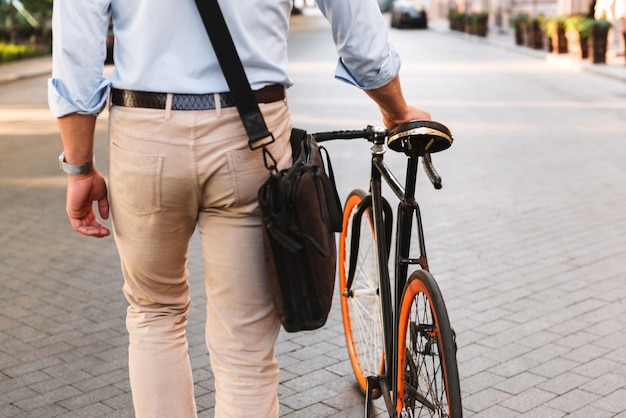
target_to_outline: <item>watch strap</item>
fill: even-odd
[[[76,165],[70,164],[65,161],[65,156],[63,151],[58,157],[61,170],[67,174],[76,175],[82,175],[90,173],[94,167],[94,157],[85,163],[81,165]]]

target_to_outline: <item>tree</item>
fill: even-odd
[[[48,23],[52,14],[53,0],[0,0],[0,4],[5,3],[3,9],[6,10],[7,20],[7,28],[10,35],[10,43],[16,43],[17,39],[17,12],[36,30],[37,33],[45,36],[49,26]]]
[[[26,10],[32,14],[38,16],[40,21],[42,16],[46,20],[51,16],[53,3],[53,0],[20,0]]]
[[[35,17],[39,26],[37,31],[43,40],[47,39],[51,36],[49,32],[50,28],[49,24],[52,14],[53,0],[12,0],[15,1],[21,1],[25,10]]]

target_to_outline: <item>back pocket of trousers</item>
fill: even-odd
[[[145,155],[123,149],[113,142],[110,148],[110,161],[109,176],[111,199],[114,205],[119,204],[139,215],[148,215],[161,211],[161,184],[163,157],[155,155]]]

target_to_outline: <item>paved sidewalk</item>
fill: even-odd
[[[524,46],[515,45],[513,32],[510,28],[504,29],[490,28],[487,37],[480,37],[456,31],[449,30],[448,24],[448,20],[437,20],[430,24],[432,29],[465,39],[471,42],[484,43],[508,50],[545,60],[551,64],[559,67],[576,71],[583,71],[616,79],[626,81],[626,59],[621,50],[618,54],[613,49],[607,53],[607,62],[604,64],[594,64],[589,60],[583,60],[568,54],[560,54],[550,53],[545,50],[537,50]]]
[[[619,62],[597,68],[615,71],[618,78],[588,74],[590,69],[562,68],[544,54],[513,46],[512,35],[480,39],[435,26],[429,31],[391,31],[392,40],[403,57],[402,79],[411,103],[422,103],[439,120],[448,124],[455,136],[453,148],[433,158],[444,179],[444,190],[419,189],[433,274],[440,282],[457,335],[465,417],[488,418],[626,418],[626,210],[625,86]],[[0,417],[133,417],[127,370],[127,340],[118,256],[112,239],[97,240],[79,236],[70,229],[64,211],[65,180],[55,159],[61,149],[56,124],[45,106],[45,78],[51,69],[49,57],[0,67],[0,80],[22,80],[0,84],[0,98],[33,90],[41,96],[37,105],[0,105],[0,295]],[[344,341],[339,303],[335,303],[327,325],[320,331],[280,335],[276,349],[281,367],[280,416],[287,418],[362,418],[363,398],[355,384]],[[310,130],[356,128],[380,120],[378,110],[356,89],[331,80],[336,58],[323,21],[295,17],[290,73],[296,82],[289,95],[295,123]],[[203,269],[198,240],[194,235],[189,255],[192,302],[188,331],[199,417],[213,417],[214,385],[204,341]],[[354,187],[363,187],[369,144],[339,143],[329,145],[342,199]],[[104,174],[108,158],[105,116],[97,125],[96,151]],[[402,157],[389,151],[386,162],[393,166]]]
[[[0,84],[13,81],[50,74],[52,66],[51,57],[46,56],[44,57],[27,59],[15,62],[0,65]]]

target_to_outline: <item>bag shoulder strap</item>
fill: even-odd
[[[249,139],[248,143],[250,148],[254,150],[274,142],[274,138],[267,128],[262,114],[252,92],[250,85],[219,5],[218,0],[195,0],[195,2],[225,78],[235,102]]]

